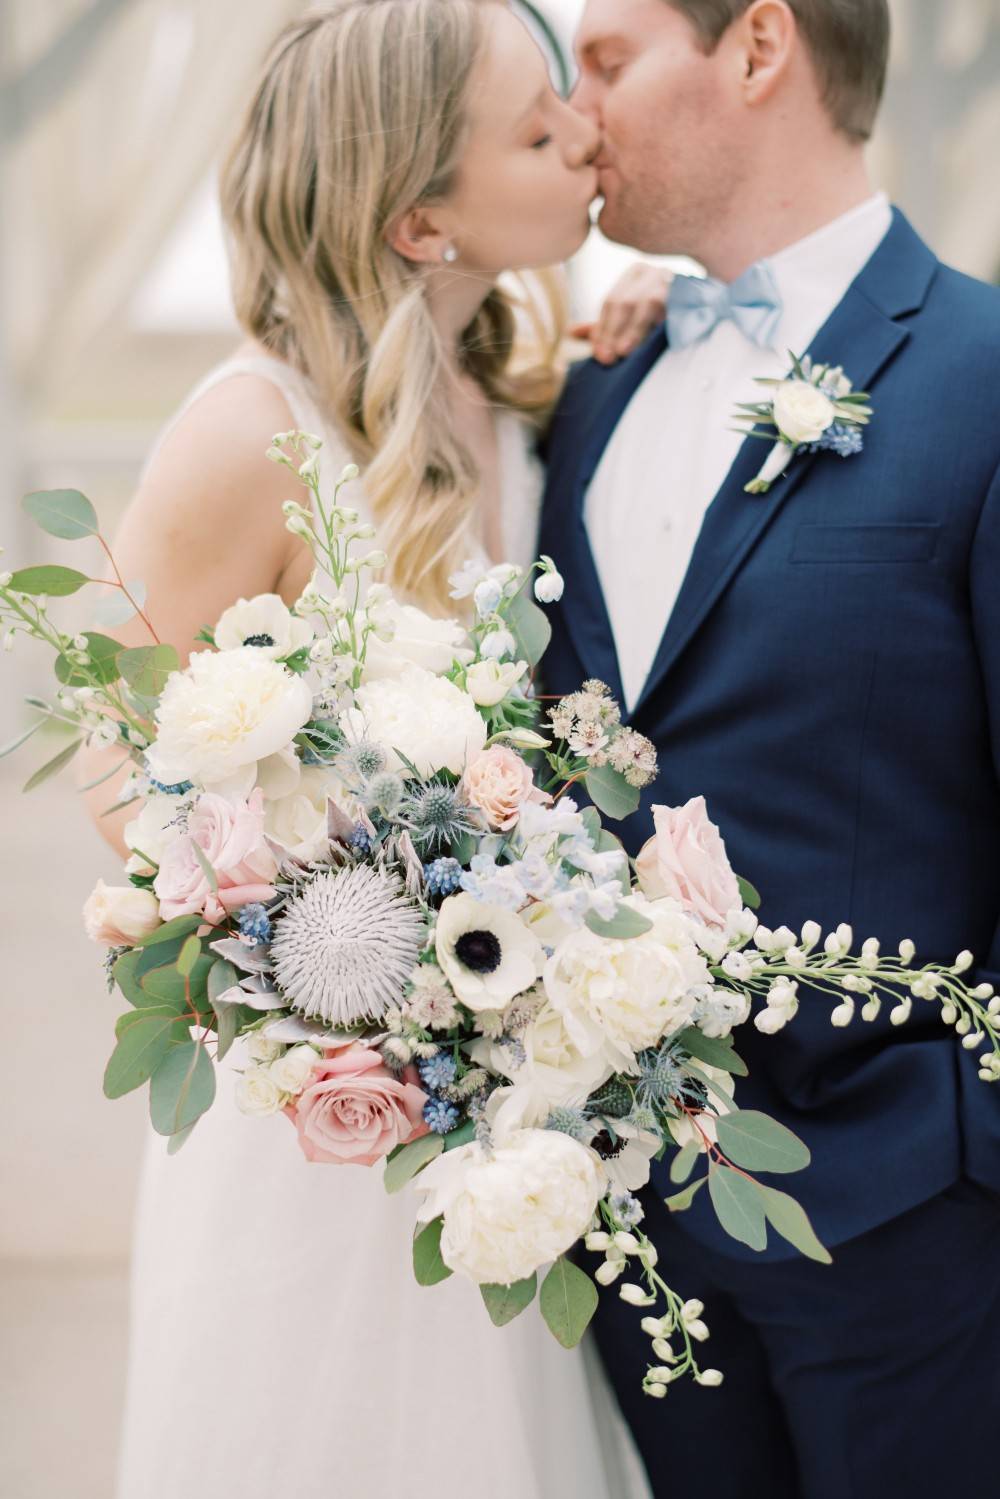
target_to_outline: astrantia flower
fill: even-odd
[[[306,620],[293,616],[278,594],[268,593],[258,595],[251,599],[241,598],[223,613],[215,627],[214,636],[217,649],[226,651],[244,646],[253,647],[272,659],[287,657],[313,641],[313,630]]]
[[[434,962],[417,965],[410,977],[412,992],[403,1003],[404,1016],[414,1024],[424,1029],[447,1030],[456,1024],[459,1017],[454,995],[448,985],[440,968]]]
[[[361,865],[321,874],[289,901],[283,913],[275,919],[270,954],[277,982],[296,1010],[335,1025],[347,1025],[381,1016],[389,1005],[399,1003],[425,937],[421,912],[406,895],[401,881],[393,874]]]
[[[160,781],[170,783],[190,779],[207,786],[228,780],[239,772],[246,772],[245,796],[253,786],[257,762],[287,747],[312,713],[312,693],[306,681],[251,646],[224,652],[196,652],[186,670],[173,673],[167,681],[156,712],[157,740],[145,753],[151,772]]]
[[[472,1010],[503,1008],[514,996],[532,985],[544,967],[544,952],[537,939],[511,911],[486,904],[465,892],[447,898],[440,910],[435,935],[438,962],[459,999]]]
[[[487,735],[486,726],[471,697],[445,678],[436,676],[418,666],[408,666],[398,677],[363,684],[355,694],[355,707],[344,713],[341,721],[347,735],[357,738],[364,735],[386,747],[389,767],[405,775],[411,774],[400,755],[411,761],[419,776],[429,776],[444,768],[461,775],[468,760],[484,747]]]

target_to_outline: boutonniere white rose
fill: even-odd
[[[755,383],[774,387],[771,399],[757,403],[738,403],[735,420],[746,425],[738,429],[747,435],[773,442],[772,449],[756,477],[743,487],[747,493],[763,494],[785,470],[796,452],[827,450],[845,458],[861,451],[863,444],[862,429],[873,415],[868,392],[855,392],[840,366],[813,363],[808,354],[800,359],[791,354],[792,370],[782,379],[758,377]]]

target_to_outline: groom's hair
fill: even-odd
[[[871,135],[884,87],[889,48],[890,24],[887,0],[786,0],[805,39],[820,86],[823,102],[836,127],[852,138],[865,141]],[[675,9],[683,13],[693,25],[707,53],[712,52],[727,28],[747,10],[752,0],[666,0]]]

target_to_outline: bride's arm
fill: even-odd
[[[281,501],[296,497],[291,476],[263,456],[273,434],[294,425],[284,398],[273,384],[257,376],[241,374],[212,387],[187,410],[164,439],[127,510],[112,544],[112,552],[124,580],[142,580],[148,589],[144,611],[161,641],[175,645],[183,663],[197,646],[195,638],[202,625],[212,625],[236,597],[280,590],[280,581],[290,559],[303,544],[285,530]],[[84,795],[92,820],[108,843],[126,858],[122,828],[137,814],[138,804],[102,818],[101,814],[119,799],[122,786],[132,766],[131,760],[114,775]],[[121,751],[84,749],[78,757],[77,785],[94,781],[121,758]],[[154,643],[143,621],[135,618],[112,633],[128,647]]]

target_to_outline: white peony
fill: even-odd
[[[156,714],[158,734],[146,757],[153,777],[169,785],[189,779],[207,787],[255,772],[256,763],[287,747],[312,713],[312,693],[306,681],[252,647],[242,647],[228,652],[197,652],[186,669],[172,674],[166,683]]]
[[[559,943],[545,969],[544,986],[552,1006],[563,1016],[569,1036],[583,1055],[604,1055],[613,1066],[630,1068],[637,1053],[690,1024],[697,1000],[691,990],[708,982],[709,970],[692,937],[690,923],[673,900],[646,901],[638,895],[622,902],[653,921],[652,929],[632,939],[605,939],[583,927]]]
[[[313,641],[313,630],[306,620],[293,616],[278,594],[266,593],[249,599],[241,598],[223,613],[215,627],[214,637],[217,650],[227,651],[244,646],[251,646],[267,657],[274,659],[287,657]]]
[[[496,659],[486,659],[471,665],[466,672],[466,690],[478,706],[495,706],[507,696],[527,670],[527,663],[523,661],[502,663]]]
[[[282,1091],[264,1068],[256,1067],[245,1072],[237,1081],[235,1091],[235,1101],[241,1112],[249,1116],[267,1117],[280,1111],[285,1101],[285,1096]]]
[[[265,803],[264,827],[266,832],[295,858],[307,864],[325,857],[328,852],[327,817],[327,803],[329,799],[342,806],[344,793],[342,784],[332,770],[323,766],[303,766],[295,790],[279,799]]]
[[[520,1037],[524,1050],[524,1061],[518,1066],[512,1065],[511,1047],[483,1041],[476,1042],[468,1048],[473,1059],[514,1081],[516,1093],[523,1098],[522,1121],[529,1125],[542,1125],[554,1107],[579,1107],[611,1076],[613,1069],[601,1054],[585,1056],[573,1042],[563,1017],[551,1004],[546,1004]]]
[[[416,665],[437,675],[447,672],[455,661],[465,664],[472,660],[474,652],[468,647],[467,632],[460,622],[454,619],[435,618],[416,607],[391,599],[378,606],[379,621],[386,620],[392,627],[391,639],[384,640],[374,636],[369,637],[362,681],[369,682],[398,676],[410,665]]]
[[[505,908],[479,901],[468,892],[448,896],[441,906],[435,929],[435,949],[438,963],[458,999],[473,1011],[501,1009],[517,995],[532,986],[542,971],[544,954],[541,944],[515,913]]]
[[[177,795],[169,795],[153,792],[145,801],[138,815],[124,826],[123,835],[127,847],[133,851],[125,865],[126,873],[150,874],[160,866],[166,847],[184,832],[176,820],[182,808],[189,806],[189,800]]]
[[[487,728],[471,697],[446,679],[416,666],[407,666],[398,677],[363,684],[355,694],[355,706],[341,715],[341,724],[350,739],[369,738],[387,749],[390,768],[404,775],[410,774],[396,751],[409,758],[420,776],[429,776],[445,768],[460,776],[468,760],[484,748]]]
[[[424,1223],[444,1214],[440,1253],[446,1265],[477,1283],[510,1284],[524,1278],[569,1249],[586,1232],[605,1186],[605,1176],[594,1153],[567,1135],[549,1130],[517,1129],[496,1140],[489,1156],[477,1142],[442,1154],[419,1174],[414,1185],[425,1196],[417,1217]]]
[[[781,434],[793,443],[810,443],[818,440],[835,419],[834,407],[830,398],[809,381],[796,379],[781,382],[776,388],[773,405],[774,420]]]

